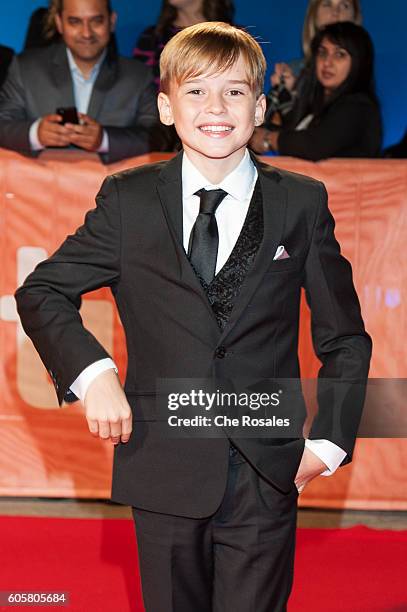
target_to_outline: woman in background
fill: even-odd
[[[302,42],[304,57],[300,60],[295,60],[289,63],[276,63],[275,71],[271,78],[272,87],[268,95],[268,103],[265,121],[265,125],[279,124],[283,116],[292,110],[296,98],[309,94],[309,65],[311,58],[311,41],[319,30],[332,23],[348,21],[361,25],[362,21],[362,16],[360,0],[310,0],[308,6],[303,27]]]
[[[259,143],[257,134],[251,142],[252,148],[257,152],[268,150],[278,151],[280,155],[290,155],[315,161],[330,157],[375,157],[380,154],[381,140],[381,122],[379,106],[374,89],[373,65],[374,57],[373,46],[370,38],[365,29],[351,22],[340,22],[329,25],[317,33],[311,44],[310,76],[314,84],[309,96],[298,98],[291,112],[284,117],[280,131],[265,130]]]
[[[332,23],[344,21],[351,21],[359,25],[362,25],[362,16],[360,0],[310,0],[305,18],[303,30],[303,48],[305,60],[310,59],[312,53],[311,48],[312,41],[318,31],[319,30]]]
[[[133,53],[134,58],[142,61],[153,69],[157,90],[159,89],[159,61],[162,50],[166,43],[181,29],[204,21],[221,21],[233,24],[234,8],[232,0],[163,0],[160,14],[156,25],[148,27],[140,36]]]

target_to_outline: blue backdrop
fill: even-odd
[[[385,146],[397,142],[404,132],[407,122],[407,46],[405,42],[407,18],[407,2],[403,0],[362,0],[364,20],[364,25],[373,38],[376,52],[376,73],[377,91],[381,102],[385,129],[384,140]],[[254,3],[249,0],[235,0],[236,12],[236,23],[248,27],[250,32],[261,41],[270,68],[268,76],[275,61],[288,60],[301,56],[301,30],[308,0],[258,0]],[[152,0],[148,3],[132,0],[113,0],[113,5],[118,14],[117,33],[120,51],[129,56],[139,33],[148,25],[155,23],[161,4],[161,0]],[[47,5],[47,0],[1,0],[0,42],[20,51],[23,45],[28,20],[32,11],[38,7]]]

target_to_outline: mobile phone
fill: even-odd
[[[79,118],[76,107],[60,107],[56,109],[56,113],[60,115],[62,117],[62,121],[61,124],[69,123],[74,124],[79,124]]]

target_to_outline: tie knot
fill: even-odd
[[[217,189],[211,190],[201,189],[194,194],[200,196],[200,209],[199,213],[211,215],[214,215],[218,206],[228,193],[221,189]]]

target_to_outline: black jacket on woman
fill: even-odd
[[[363,93],[354,93],[341,96],[315,116],[307,128],[303,130],[283,127],[278,139],[278,150],[281,155],[287,155],[315,161],[322,159],[336,157],[355,157],[364,158],[379,157],[381,149],[382,129],[380,111],[378,106],[370,97]]]

